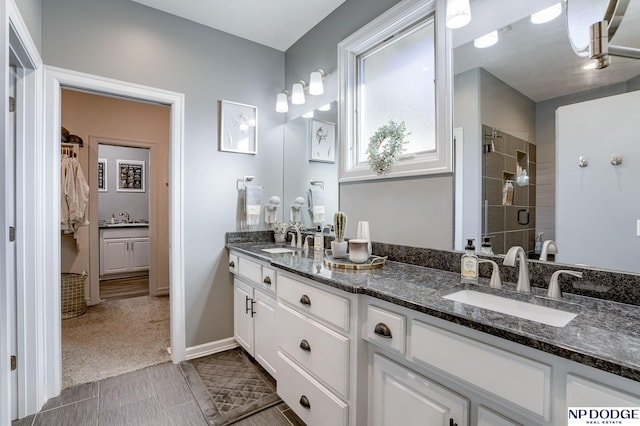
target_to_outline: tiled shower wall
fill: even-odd
[[[482,211],[482,228],[484,236],[490,236],[494,254],[504,254],[509,247],[516,246],[522,246],[528,253],[533,253],[535,244],[536,212],[536,145],[499,130],[495,130],[489,126],[483,125],[483,159],[482,164],[483,186],[482,192],[484,204]],[[512,205],[503,205],[502,193],[506,180],[514,180],[514,193]],[[516,181],[518,165],[527,172],[529,179],[529,186],[517,186]],[[479,250],[480,242],[475,244]]]

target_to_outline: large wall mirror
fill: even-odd
[[[332,101],[326,106],[313,110],[309,116],[300,116],[286,122],[284,129],[284,198],[282,202],[282,213],[284,222],[300,221],[310,230],[314,226],[313,209],[309,204],[311,190],[316,196],[315,203],[324,207],[324,214],[321,221],[323,225],[333,223],[333,217],[338,208],[338,174],[337,133],[337,101]],[[300,211],[299,219],[292,216],[292,206],[294,211]],[[301,203],[296,203],[297,198]]]
[[[455,226],[465,226],[464,238],[490,236],[495,254],[503,254],[510,246],[521,245],[535,258],[535,239],[542,232],[541,240],[555,240],[558,250],[554,261],[631,272],[640,272],[640,221],[640,198],[636,183],[640,180],[640,121],[637,114],[640,106],[640,60],[613,56],[607,69],[595,69],[593,61],[575,54],[569,41],[566,28],[566,2],[562,2],[562,12],[557,18],[542,24],[533,24],[529,15],[555,2],[517,2],[523,10],[515,11],[511,0],[472,2],[475,28],[460,34],[453,33],[454,107],[454,128],[462,129],[464,152],[464,218]],[[640,2],[631,0],[613,41],[617,45],[640,48]],[[474,38],[496,30],[497,44],[480,49],[474,45]],[[569,7],[582,3],[569,0]]]

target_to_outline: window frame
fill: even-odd
[[[444,20],[444,2],[437,2],[441,7],[436,6],[436,0],[404,0],[338,44],[339,99],[340,103],[339,120],[339,130],[341,146],[339,182],[357,181],[423,175],[453,173],[452,159],[451,98],[450,57],[450,33],[443,24]],[[434,19],[435,55],[435,125],[436,142],[434,151],[402,156],[387,175],[376,175],[369,167],[367,162],[357,164],[357,104],[358,56],[364,54],[395,34],[404,32],[411,27],[426,19],[432,15]]]

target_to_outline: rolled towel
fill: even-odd
[[[261,206],[262,204],[262,194],[263,188],[260,186],[250,185],[245,187],[245,203],[246,225],[249,226],[258,225],[259,223]]]

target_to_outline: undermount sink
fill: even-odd
[[[272,248],[260,249],[263,251],[273,254],[292,253],[294,253],[294,250],[286,248],[280,247],[276,247],[278,248]]]
[[[471,290],[462,290],[442,297],[443,298],[465,304],[474,306],[533,321],[557,327],[564,327],[577,316],[577,314],[557,309],[499,296]]]

